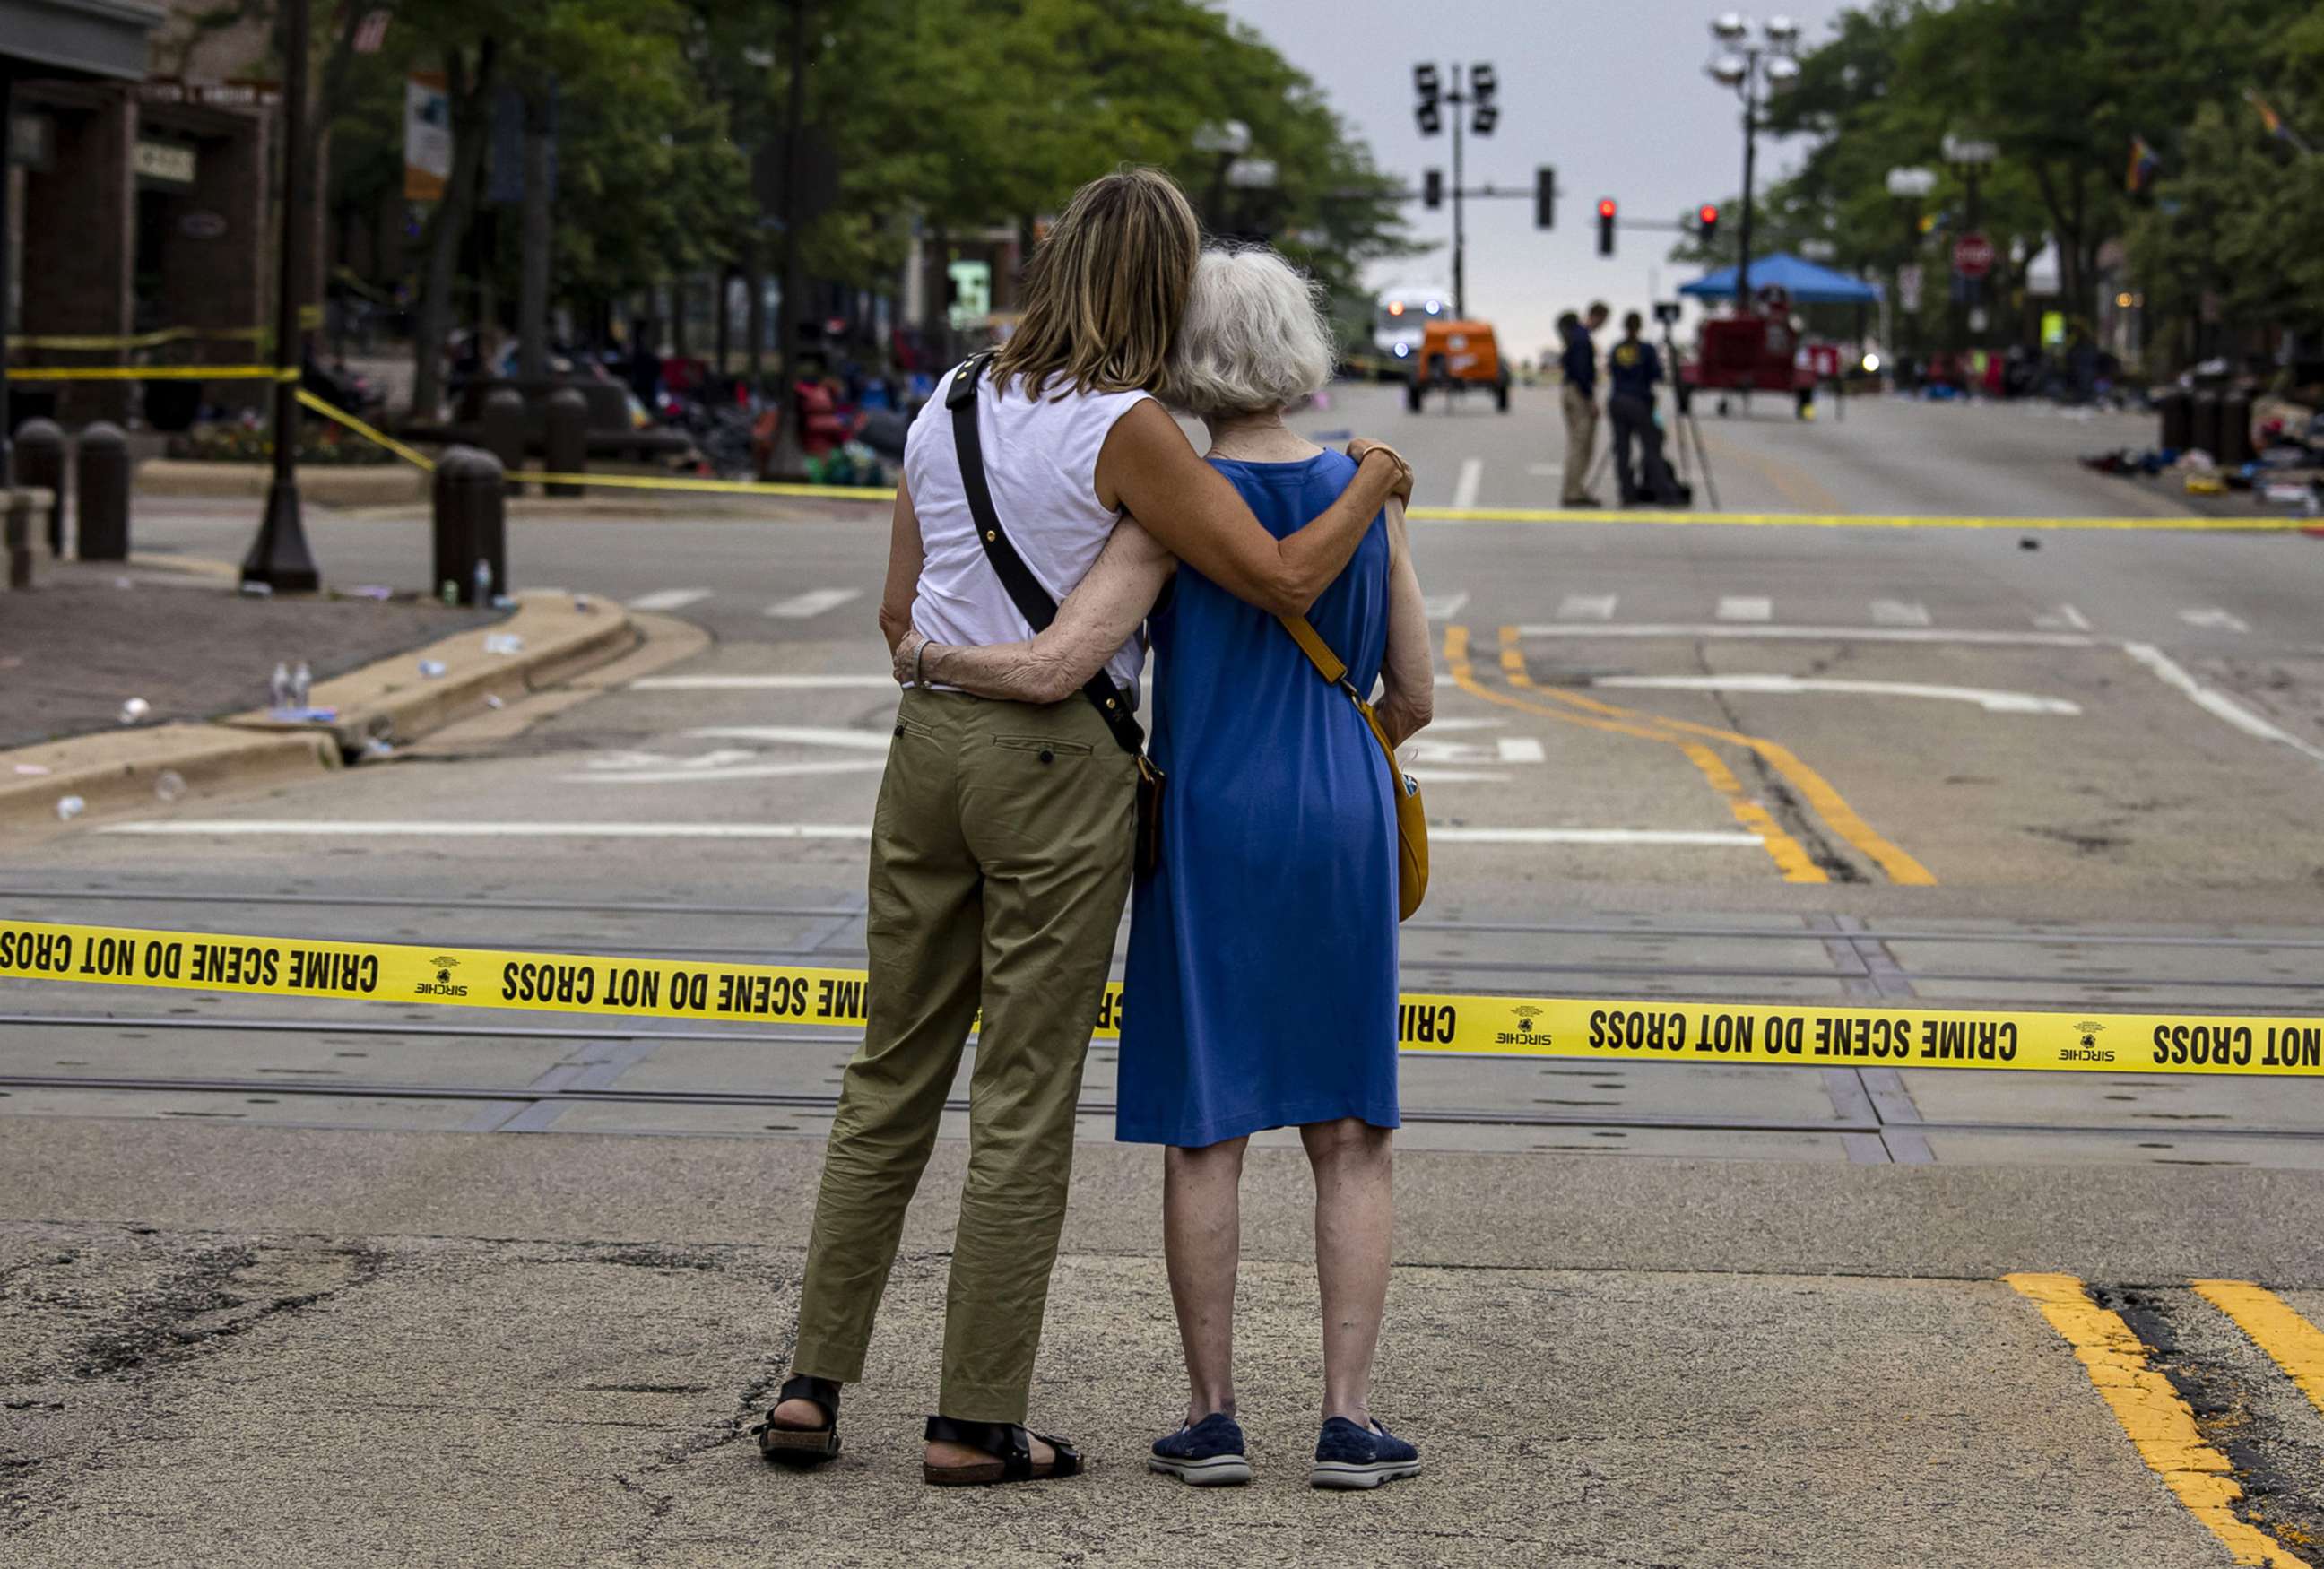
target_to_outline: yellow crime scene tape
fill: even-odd
[[[2323,527],[2317,519],[2295,516],[2033,517],[1712,512],[1692,510],[1436,507],[1408,508],[1408,517],[1418,521],[1708,526],[2057,531],[2298,531]],[[894,501],[894,488],[723,480],[690,476],[556,472],[524,468],[507,473],[507,481],[580,487],[721,494],[821,498],[876,503]],[[16,381],[256,380],[298,381],[298,369],[240,365],[236,366],[72,367],[11,367],[7,375]],[[343,410],[302,389],[300,403],[424,470],[433,472],[433,460]],[[34,340],[46,346],[66,346],[66,340]],[[120,339],[85,346],[117,346]]]
[[[1952,1011],[1410,993],[1400,998],[1399,1042],[1409,1054],[1706,1063],[2324,1076],[2324,1018]],[[862,970],[577,955],[158,930],[0,919],[0,978],[397,1003],[746,1022],[862,1027],[868,979]],[[1126,1007],[1122,986],[1111,983],[1102,1000],[1093,1035],[1118,1040]]]
[[[298,381],[301,374],[298,368],[254,365],[199,366],[194,365],[145,366],[8,367],[7,377],[11,382],[104,382],[163,380],[195,381]]]
[[[78,335],[12,336],[5,340],[9,350],[37,350],[82,352],[146,349],[178,342],[202,340],[237,341],[265,341],[272,337],[270,328],[256,327],[237,328],[173,328],[134,335]]]

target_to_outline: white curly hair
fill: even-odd
[[[1324,290],[1270,248],[1208,249],[1200,256],[1184,318],[1158,389],[1165,403],[1204,420],[1285,408],[1325,385],[1336,364],[1333,338],[1323,311]]]

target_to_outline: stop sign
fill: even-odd
[[[1994,248],[1988,239],[1980,233],[1971,232],[1960,236],[1953,248],[1952,261],[1955,272],[1963,278],[1980,279],[1991,272],[1995,259]]]

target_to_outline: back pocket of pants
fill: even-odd
[[[1093,748],[1090,744],[1065,739],[1040,736],[995,735],[991,743],[996,748],[1056,757],[1087,757],[1093,755]]]

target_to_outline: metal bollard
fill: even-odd
[[[2190,445],[2191,411],[2190,395],[2181,389],[2171,389],[2156,398],[2155,402],[2160,418],[2159,446],[2175,451],[2184,451]]]
[[[504,472],[521,469],[525,458],[527,411],[523,394],[512,387],[500,387],[485,395],[479,412],[481,449],[495,457]]]
[[[2240,467],[2256,457],[2251,432],[2253,400],[2249,392],[2237,389],[2224,395],[2221,406],[2220,450],[2215,455],[2222,467]]]
[[[464,569],[473,562],[465,518],[455,501],[455,480],[479,454],[473,447],[455,444],[438,454],[431,480],[431,555],[430,597],[438,597],[445,582],[460,585]]]
[[[2204,390],[2195,394],[2192,404],[2189,447],[2202,450],[2218,462],[2221,457],[2222,401],[2220,394],[2215,390]]]
[[[586,430],[588,412],[586,397],[578,388],[565,386],[552,392],[545,401],[544,467],[550,473],[578,474],[586,471],[587,450]],[[582,495],[585,488],[579,485],[555,483],[543,485],[546,495],[566,497]]]
[[[0,490],[0,549],[6,557],[7,586],[12,590],[30,590],[33,586],[33,566],[32,515],[34,504],[33,493],[29,490]]]
[[[497,458],[486,452],[460,448],[447,453],[437,467],[433,580],[439,592],[446,583],[453,584],[457,603],[478,605],[477,564],[482,561],[490,567],[489,596],[508,593],[503,469]]]
[[[85,428],[79,436],[75,484],[77,555],[82,560],[126,560],[130,549],[131,461],[124,433],[111,422],[98,421]]]
[[[51,494],[45,524],[51,557],[63,555],[65,487],[64,438],[61,429],[52,420],[33,418],[19,428],[14,439],[15,484],[30,489],[46,489]]]

